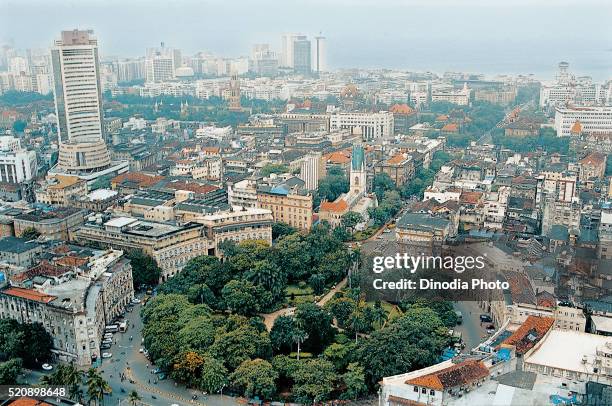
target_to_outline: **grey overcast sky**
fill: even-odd
[[[283,0],[14,0],[0,0],[0,43],[10,43],[19,48],[47,48],[62,29],[93,28],[98,36],[102,55],[131,56],[143,55],[145,49],[164,41],[166,45],[180,48],[187,54],[203,50],[226,56],[248,55],[251,43],[266,42],[278,49],[282,32],[300,32],[311,35],[321,32],[328,38],[328,59],[332,68],[355,67],[384,67],[439,72],[454,70],[489,73],[533,73],[543,78],[552,77],[558,60],[568,60],[574,73],[591,75],[598,80],[612,79],[612,0]]]

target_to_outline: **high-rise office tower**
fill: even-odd
[[[281,67],[285,67],[294,68],[294,42],[301,34],[290,33],[286,33],[281,36],[281,52],[280,59],[279,63]]]
[[[175,76],[175,70],[182,66],[182,58],[180,50],[166,47],[163,42],[162,42],[160,47],[147,49],[145,65],[145,78],[147,82],[160,82],[173,79]]]
[[[293,67],[295,72],[301,74],[307,75],[311,73],[311,43],[306,36],[299,36],[293,43]]]
[[[326,71],[327,67],[326,62],[326,38],[322,36],[314,36],[313,53],[312,68],[314,72],[318,73]]]
[[[324,165],[322,169],[322,157],[320,152],[314,152],[306,155],[301,162],[299,179],[300,177],[305,183],[305,187],[309,190],[316,190],[318,187],[318,181],[322,176],[322,172],[324,172]]]
[[[73,30],[61,32],[61,39],[56,41],[51,51],[56,112],[58,123],[59,152],[58,165],[50,173],[64,173],[77,175],[89,180],[94,180],[100,175],[114,172],[109,153],[104,140],[104,130],[102,108],[102,97],[99,68],[98,45],[92,31]]]

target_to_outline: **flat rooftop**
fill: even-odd
[[[604,336],[569,330],[553,330],[542,341],[539,346],[530,356],[525,359],[525,362],[534,364],[543,365],[554,368],[567,370],[593,373],[593,365],[597,347],[605,346],[608,343],[612,343],[612,337],[608,337]],[[583,361],[584,356],[587,360],[586,365]]]

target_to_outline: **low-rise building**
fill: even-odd
[[[442,217],[434,217],[427,214],[417,213],[406,213],[397,221],[395,230],[397,242],[417,248],[428,248],[430,253],[431,252],[449,238],[456,236],[457,232],[452,221]]]
[[[374,175],[385,173],[392,179],[397,187],[400,187],[407,182],[411,180],[415,172],[414,164],[411,156],[407,154],[400,154],[395,155],[388,159],[380,162],[374,165]]]
[[[448,404],[449,400],[479,386],[489,378],[490,371],[481,360],[468,360],[457,363],[449,360],[432,366],[408,373],[383,378],[381,386],[381,399],[383,405],[388,406],[434,405],[439,406]]]
[[[584,394],[584,383],[590,381],[612,385],[612,339],[609,337],[576,331],[554,329],[524,358],[523,367],[525,371],[538,373],[546,376],[562,378],[566,382],[565,388]]]
[[[152,257],[163,271],[160,280],[164,281],[178,273],[190,259],[203,255],[211,255],[215,249],[204,233],[204,229],[201,224],[193,223],[178,225],[141,220],[133,217],[117,217],[104,222],[98,221],[98,217],[93,217],[75,231],[73,235],[75,241],[82,243],[96,243],[102,246],[108,246],[118,249],[130,250],[139,249]]]
[[[271,210],[259,208],[235,208],[230,210],[202,216],[194,221],[204,225],[204,234],[210,241],[210,246],[213,247],[213,254],[219,255],[217,248],[222,241],[233,241],[237,243],[246,240],[262,240],[270,244],[272,243],[272,225],[274,221]]]
[[[38,257],[43,251],[43,246],[35,241],[27,241],[23,239],[10,236],[0,239],[0,262],[4,262],[10,264],[18,266],[27,267],[32,266]]]
[[[87,194],[87,182],[75,176],[63,175],[55,175],[52,177],[48,178],[45,184],[43,184],[41,189],[35,191],[37,202],[57,206],[70,206],[70,203],[73,198],[77,198]]]
[[[69,207],[65,207],[49,211],[45,211],[37,210],[26,213],[20,214],[14,217],[14,232],[16,237],[21,237],[24,231],[30,228],[37,230],[42,236],[50,240],[61,240],[68,241],[70,238],[70,232],[79,226],[84,223],[85,210]]]
[[[87,257],[84,265],[74,269],[58,278],[53,273],[54,267],[46,268],[46,272],[36,272],[34,277],[28,274],[20,286],[8,286],[0,291],[0,318],[9,318],[24,323],[40,322],[53,339],[52,351],[59,361],[74,362],[80,366],[88,366],[100,358],[101,354],[100,346],[106,325],[111,323],[113,318],[120,315],[134,296],[131,265],[121,251],[96,251]]]

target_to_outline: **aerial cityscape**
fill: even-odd
[[[583,33],[583,13],[575,11],[575,27],[526,27],[545,8],[562,21],[582,3],[513,0],[524,15],[524,30],[508,6],[482,6],[477,0],[405,4],[391,0],[330,0],[327,14],[317,21],[306,3],[178,1],[175,8],[152,1],[148,15],[141,2],[60,1],[48,24],[36,25],[49,6],[41,1],[0,3],[0,405],[311,405],[444,406],[612,405],[612,33],[595,22],[612,15],[609,4],[585,0],[586,11],[601,6],[591,32]],[[509,27],[492,31],[489,19],[473,25],[480,17],[507,13]],[[369,11],[373,22],[395,7],[397,14],[365,31]],[[201,43],[188,13],[204,15]],[[486,46],[509,39],[508,55]],[[143,18],[130,26],[122,22],[137,13]],[[533,47],[515,54],[517,42],[527,47],[532,36]],[[430,8],[440,13],[421,20],[420,15]],[[421,31],[438,22],[435,36]],[[548,51],[537,51],[555,34]],[[317,14],[326,4],[314,0]],[[482,35],[481,44],[467,39]]]

